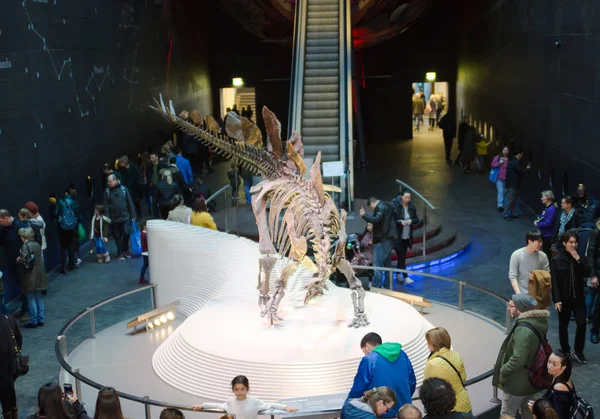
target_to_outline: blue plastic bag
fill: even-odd
[[[489,179],[492,183],[496,183],[498,179],[499,172],[499,168],[493,168],[490,170]]]
[[[141,241],[141,236],[136,222],[132,220],[132,232],[130,236],[130,242],[131,252],[132,256],[140,256],[142,252]]]

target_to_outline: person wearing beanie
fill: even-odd
[[[501,411],[501,416],[515,417],[519,410],[523,419],[534,419],[527,404],[539,390],[530,383],[528,376],[528,368],[534,364],[540,343],[538,335],[542,337],[546,335],[548,328],[549,311],[544,309],[538,309],[536,299],[526,294],[518,293],[513,295],[507,304],[507,309],[512,318],[516,318],[516,322],[501,346],[494,369],[493,385],[501,389],[503,393]]]
[[[44,251],[46,250],[47,246],[46,238],[45,234],[46,224],[43,218],[40,214],[38,205],[33,202],[29,201],[30,202],[25,203],[24,207],[32,213],[32,220],[38,221],[42,226],[40,233],[42,237],[42,242],[41,246],[42,252],[42,257],[44,257]]]

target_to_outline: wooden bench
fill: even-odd
[[[414,307],[415,306],[419,307],[419,311],[422,315],[426,314],[423,309],[432,307],[432,303],[423,297],[400,292],[394,291],[388,289],[382,288],[376,288],[372,287],[369,291],[379,294],[388,296],[399,299],[409,304]]]

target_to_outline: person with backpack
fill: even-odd
[[[590,275],[590,269],[587,258],[580,255],[577,250],[578,244],[578,234],[573,230],[567,230],[560,238],[562,245],[558,249],[558,254],[551,259],[552,297],[558,315],[560,344],[563,352],[571,355],[578,363],[587,364],[586,358],[583,353],[585,343],[586,325],[586,309],[584,293],[584,279]],[[568,328],[572,311],[575,315],[576,325],[575,345],[571,352],[569,343]]]
[[[528,403],[540,389],[530,381],[530,375],[537,376],[540,372],[535,369],[541,368],[543,373],[547,375],[545,359],[540,367],[537,358],[542,344],[548,345],[542,337],[546,335],[548,328],[549,311],[537,309],[537,303],[534,298],[526,294],[514,294],[506,306],[511,317],[517,319],[513,327],[501,346],[494,368],[493,380],[492,384],[503,391],[501,410],[501,416],[516,417],[517,412],[520,411],[523,419],[533,419],[532,414],[528,407]]]
[[[20,255],[17,259],[21,270],[20,284],[21,288],[21,292],[27,296],[29,316],[30,316],[29,323],[24,326],[26,328],[35,328],[44,326],[44,300],[42,291],[47,289],[48,283],[41,256],[41,245],[34,241],[34,233],[32,227],[20,228],[19,233],[22,243],[20,250]]]
[[[68,269],[73,270],[78,267],[77,258],[75,255],[75,241],[78,240],[78,226],[80,219],[80,212],[79,205],[68,191],[57,201],[54,212],[54,216],[57,221],[58,233],[60,245],[61,265],[61,274],[67,274],[67,254],[69,259]]]
[[[133,202],[130,194],[127,188],[121,185],[115,175],[108,176],[108,187],[105,192],[105,197],[104,208],[108,210],[108,216],[111,220],[111,231],[117,247],[117,255],[120,261],[126,258],[131,258],[129,251],[129,241],[132,230],[132,223],[137,217]]]

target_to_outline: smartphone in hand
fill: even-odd
[[[73,396],[73,389],[72,384],[66,383],[63,386],[65,396],[69,398]]]

